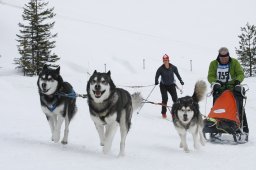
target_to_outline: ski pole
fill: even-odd
[[[147,100],[149,98],[156,86],[155,84],[154,86],[145,100]],[[137,113],[138,115],[140,111],[141,110],[145,103],[142,103],[142,104]]]

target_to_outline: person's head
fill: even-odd
[[[169,57],[166,53],[162,58],[163,60],[164,65],[165,63],[169,63]]]
[[[221,47],[219,50],[218,58],[220,63],[223,64],[227,64],[228,63],[230,59],[229,50],[225,47]]]

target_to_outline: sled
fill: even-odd
[[[237,89],[243,89],[238,91],[225,90],[216,100],[208,116],[204,121],[203,133],[206,140],[213,143],[222,143],[239,144],[248,142],[248,133],[244,132],[244,124],[245,120],[247,122],[245,114],[245,106],[243,105],[243,101],[246,100],[245,92],[249,89],[245,90],[243,86],[239,86],[241,87]]]

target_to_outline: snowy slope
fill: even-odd
[[[176,1],[170,2],[166,0],[152,1],[138,1],[132,0],[124,2],[112,0],[108,1],[90,1],[76,0],[71,2],[67,1],[56,0],[49,3],[55,6],[57,23],[55,30],[58,34],[56,53],[60,55],[61,74],[65,81],[71,82],[77,93],[85,93],[87,80],[89,76],[86,72],[91,73],[95,70],[104,71],[106,63],[107,70],[111,70],[112,77],[116,85],[132,92],[141,91],[146,98],[154,86],[138,89],[132,89],[123,86],[132,85],[153,85],[155,72],[161,63],[161,56],[167,52],[171,57],[171,62],[177,66],[185,84],[183,88],[184,92],[178,96],[192,95],[195,82],[200,79],[206,80],[207,71],[209,62],[217,55],[217,49],[224,44],[231,49],[231,54],[235,56],[234,47],[238,44],[236,37],[241,27],[248,21],[254,21],[255,10],[249,10],[245,13],[243,8],[238,12],[238,7],[245,7],[248,2],[251,8],[256,5],[254,1],[246,0],[241,3],[237,1],[193,1],[184,6],[184,1]],[[180,169],[184,170],[189,169],[232,169],[237,170],[246,169],[250,170],[255,169],[256,143],[255,131],[256,126],[253,122],[256,118],[255,94],[256,78],[247,78],[244,82],[250,86],[246,108],[250,132],[250,141],[242,145],[216,145],[208,143],[198,151],[193,150],[192,137],[188,135],[188,142],[191,152],[187,154],[179,147],[179,138],[171,122],[162,119],[160,115],[160,107],[146,103],[138,115],[135,111],[132,120],[132,127],[127,137],[126,150],[126,157],[118,158],[120,135],[116,134],[110,155],[102,154],[101,148],[96,130],[90,118],[86,99],[77,99],[78,112],[71,124],[70,129],[69,144],[65,146],[50,142],[50,130],[45,117],[41,110],[36,82],[38,77],[23,77],[15,70],[12,64],[13,58],[18,56],[16,46],[15,35],[18,29],[17,23],[21,21],[21,10],[17,7],[22,6],[25,0],[9,0],[8,3],[17,6],[9,6],[6,1],[0,0],[0,51],[1,56],[0,61],[0,115],[0,169],[9,170],[24,169],[28,170],[77,169],[135,170],[144,169],[151,170]],[[200,103],[202,114],[208,114],[212,101],[210,96]],[[158,103],[161,99],[159,87],[156,87],[148,99]],[[219,7],[221,12],[228,10],[226,17],[221,17],[223,13],[214,13]],[[142,68],[142,59],[146,59],[146,68]],[[216,27],[219,23],[227,27],[223,29]],[[193,72],[190,71],[190,59],[193,63]],[[229,25],[224,23],[225,19],[229,21]]]

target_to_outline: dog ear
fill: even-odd
[[[44,70],[48,68],[48,65],[46,64],[44,64],[43,69]]]
[[[110,69],[107,73],[110,77],[111,74]]]
[[[98,73],[97,72],[96,69],[93,73],[94,74]]]
[[[56,73],[59,74],[60,74],[60,66],[58,66],[57,70],[56,68]]]

